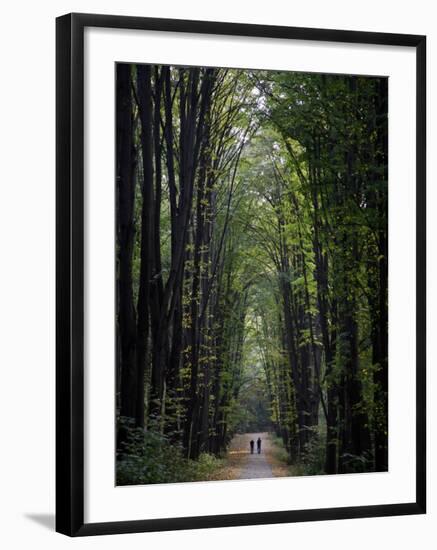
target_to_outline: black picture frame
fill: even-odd
[[[57,271],[56,308],[56,519],[56,531],[71,536],[78,536],[265,524],[418,514],[426,512],[426,379],[425,375],[426,345],[426,234],[425,182],[426,172],[426,36],[244,24],[73,13],[56,18],[56,121],[57,143],[56,153],[57,209],[56,267]],[[149,30],[221,35],[399,46],[414,48],[416,52],[416,263],[416,453],[416,501],[394,504],[203,516],[97,523],[84,523],[84,39],[84,27]]]

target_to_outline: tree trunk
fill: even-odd
[[[118,235],[118,284],[117,311],[120,358],[120,386],[117,390],[119,394],[119,410],[122,417],[136,418],[136,394],[135,390],[137,378],[135,352],[136,335],[135,322],[135,315],[132,286],[132,262],[135,228],[133,218],[135,195],[135,174],[132,111],[132,102],[130,66],[126,64],[117,64],[117,173]]]

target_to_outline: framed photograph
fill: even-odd
[[[57,531],[76,536],[426,513],[425,389],[425,36],[85,14],[68,14],[57,19],[57,505]]]

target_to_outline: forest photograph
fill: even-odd
[[[116,485],[129,485],[378,472],[388,472],[388,81],[386,77],[225,68],[116,63],[116,87],[116,227],[115,272],[116,282],[116,446],[115,467]]]

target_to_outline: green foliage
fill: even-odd
[[[289,463],[289,454],[286,449],[283,442],[282,438],[278,436],[273,432],[270,436],[273,448],[273,454],[276,460],[277,460],[281,463],[285,463],[285,464]]]
[[[308,443],[304,446],[301,463],[304,474],[302,475],[316,475],[325,473],[325,457],[326,443],[325,432],[326,430],[324,426],[320,426],[312,428],[312,433]]]
[[[131,485],[161,483],[169,483],[186,482],[207,480],[222,466],[223,461],[214,456],[203,452],[196,461],[183,458],[182,448],[171,443],[166,436],[154,430],[145,431],[140,428],[134,428],[131,420],[121,417],[118,424],[119,429],[126,431],[127,436],[122,448],[117,454],[116,475],[117,485]]]
[[[146,346],[143,390],[146,412],[137,424],[147,423],[147,432],[121,422],[120,427],[128,434],[117,458],[117,479],[120,484],[176,482],[207,478],[220,461],[202,452],[207,449],[221,455],[235,431],[259,431],[273,426],[284,442],[283,450],[296,471],[306,475],[324,473],[327,447],[335,446],[334,470],[365,471],[373,468],[377,437],[382,448],[387,448],[387,319],[387,205],[386,80],[356,76],[155,66],[152,77],[153,128],[144,128],[137,97],[132,109],[136,185],[133,213],[132,308],[134,319],[146,311],[139,304],[141,270],[147,271],[147,334],[143,334],[140,348]],[[153,136],[153,143],[144,148],[143,134]],[[147,155],[153,167],[146,182]],[[325,428],[331,408],[331,432]],[[140,92],[133,70],[133,87]],[[120,350],[130,349],[130,338]],[[152,239],[145,248],[141,245],[146,238]],[[162,75],[169,79],[162,89]],[[351,437],[352,426],[360,432]],[[143,206],[151,206],[144,217]]]
[[[374,459],[372,454],[369,450],[361,455],[356,455],[349,453],[343,453],[340,457],[341,462],[343,471],[350,473],[363,473],[373,471],[373,467]]]

